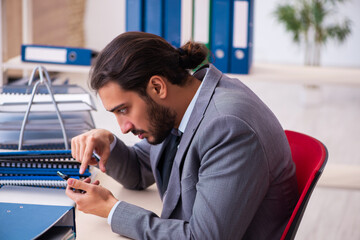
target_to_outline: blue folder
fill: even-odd
[[[144,29],[144,19],[143,21],[144,15],[144,0],[126,0],[126,31],[143,31]]]
[[[23,44],[21,47],[21,57],[22,61],[26,62],[45,63],[57,64],[76,65],[82,65],[91,66],[92,60],[95,55],[94,51],[84,48],[77,48],[57,46],[45,45],[29,45]]]
[[[72,230],[74,236],[76,232],[75,225],[75,211],[73,206],[57,206],[41,205],[29,204],[7,203],[0,203],[0,235],[1,239],[13,240],[22,239],[32,239],[43,236],[49,232],[54,228],[66,228]]]
[[[244,74],[248,74],[250,70],[252,62],[253,42],[253,24],[254,0],[234,0],[233,28],[232,48],[231,51],[230,72],[233,73]]]
[[[163,0],[145,0],[144,17],[144,31],[150,33],[155,34],[159,36],[163,36]]]
[[[181,0],[164,0],[164,36],[163,36],[169,43],[175,47],[180,47],[181,41]]]
[[[232,10],[233,6],[232,1],[234,0],[212,0],[211,5],[212,17],[210,22],[211,34],[210,32],[211,52],[214,58],[213,64],[221,71],[225,73],[230,72],[230,57],[232,30],[232,16],[233,12]]]

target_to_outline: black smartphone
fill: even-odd
[[[69,176],[59,171],[57,171],[57,175],[63,179],[63,180],[67,181],[69,178]]]
[[[70,177],[67,175],[59,171],[57,171],[57,175],[63,179],[63,180],[67,181]],[[86,193],[86,191],[82,190],[78,190],[74,188],[70,188],[75,192],[84,193]]]

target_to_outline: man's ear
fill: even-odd
[[[165,78],[161,76],[155,75],[151,77],[148,83],[147,90],[148,95],[149,95],[154,99],[165,99],[167,95],[167,87]]]

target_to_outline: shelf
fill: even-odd
[[[360,68],[332,67],[320,67],[296,65],[277,64],[261,63],[256,62],[253,66],[249,75],[242,75],[228,74],[231,76],[247,81],[262,81],[277,82],[301,84],[313,85],[334,84],[356,86],[360,86]]]
[[[19,69],[24,70],[31,71],[37,66],[41,65],[45,67],[47,71],[52,72],[61,72],[82,73],[89,73],[90,69],[90,66],[71,65],[57,64],[32,63],[27,62],[23,62],[22,63],[20,55],[16,57],[12,58],[2,64],[2,71],[5,71],[11,69]]]

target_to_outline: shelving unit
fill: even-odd
[[[90,66],[62,65],[63,64],[50,64],[28,63],[22,62],[20,56],[15,57],[4,62],[3,57],[3,49],[6,48],[6,39],[5,41],[6,26],[5,22],[6,4],[5,0],[0,0],[0,31],[1,35],[0,40],[0,87],[7,83],[7,71],[10,69],[14,69],[23,70],[23,76],[28,77],[30,73],[36,66],[41,65],[45,67],[49,72],[81,73],[88,73],[90,69]],[[22,0],[22,40],[23,44],[32,44],[32,0]]]
[[[24,70],[24,74],[25,76],[37,66],[39,65],[43,65],[48,71],[53,72],[59,72],[80,73],[88,73],[90,69],[90,66],[79,66],[73,65],[51,64],[44,64],[34,63],[22,62],[20,56],[17,56],[17,57],[10,59],[2,64],[2,70],[4,74],[7,70],[12,69],[20,69]],[[2,76],[6,77],[6,73],[5,76],[4,75]]]
[[[330,67],[310,67],[298,65],[275,64],[254,62],[250,75],[245,75],[229,74],[241,79],[255,81],[281,81],[285,83],[299,83],[309,85],[314,84],[318,85],[327,84],[335,84],[360,86],[360,68]],[[40,65],[38,64],[21,62],[20,55],[5,62],[3,61],[2,50],[6,48],[6,41],[4,36],[6,31],[5,24],[6,0],[0,0],[0,30],[1,35],[0,40],[0,86],[4,85],[7,81],[7,77],[6,74],[9,69],[18,69],[23,70],[24,77],[26,77],[34,67]],[[22,32],[22,42],[25,44],[32,44],[32,0],[22,0],[22,21],[23,25]],[[60,65],[62,64],[42,64],[49,72],[76,73],[88,74],[91,66]]]

